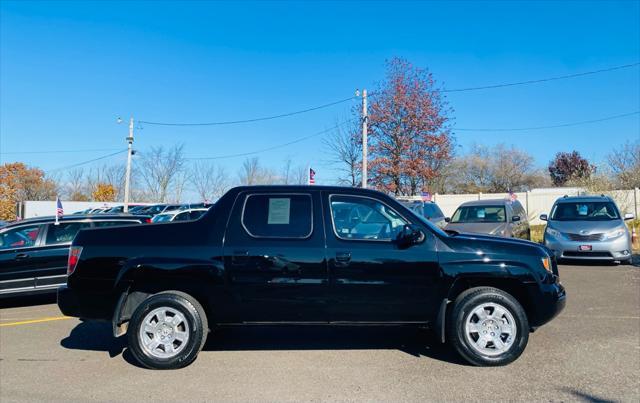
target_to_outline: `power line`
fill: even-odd
[[[506,83],[483,86],[452,89],[444,89],[440,92],[454,92],[473,91],[478,90],[499,88],[531,84],[566,79],[613,71],[633,67],[640,65],[640,62],[634,63],[596,70],[560,76],[529,80],[517,82]]]
[[[355,99],[355,95],[350,97],[326,104],[302,110],[276,115],[242,120],[228,121],[197,123],[177,123],[155,122],[139,120],[138,123],[151,125],[172,126],[211,126],[226,125],[248,123],[270,120],[292,116],[309,112],[337,105]]]
[[[107,149],[90,149],[68,150],[58,150],[36,151],[20,151],[4,152],[0,152],[1,155],[20,154],[46,154],[67,153],[90,152],[94,152],[111,151],[118,150],[113,148]]]
[[[616,66],[608,68],[560,76],[551,77],[506,83],[502,83],[490,85],[473,87],[459,88],[449,89],[445,88],[438,91],[443,93],[472,91],[507,87],[525,85],[546,82],[567,79],[613,71],[623,69],[634,67],[640,65],[640,62]],[[369,93],[369,96],[376,96],[380,94],[379,92]]]
[[[281,148],[304,141],[308,139],[322,135],[334,130],[348,123],[351,123],[359,119],[354,118],[345,121],[332,127],[291,141],[266,148],[261,149],[248,152],[234,154],[230,154],[210,157],[198,157],[186,158],[189,160],[208,160],[225,159],[253,155]]]
[[[62,167],[47,171],[50,173],[66,170],[73,168],[91,163],[97,161],[108,158],[127,151],[125,148],[124,150],[120,150],[116,152],[96,158],[78,163],[67,166]]]
[[[555,125],[543,126],[538,126],[522,128],[457,128],[453,128],[454,131],[469,131],[484,132],[499,131],[503,132],[508,131],[522,131],[539,130],[565,127],[581,125],[594,123],[611,120],[634,115],[640,114],[640,111],[631,112],[623,114],[615,115],[603,118],[583,121],[559,124]]]

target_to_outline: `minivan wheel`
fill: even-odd
[[[176,291],[165,291],[151,296],[139,305],[132,316],[128,330],[128,343],[132,354],[139,363],[148,368],[155,369],[174,369],[187,366],[195,360],[205,341],[208,330],[207,318],[201,305],[192,297],[188,294]]]
[[[527,317],[522,307],[517,300],[507,293],[498,289],[490,287],[480,287],[470,289],[462,293],[456,300],[452,310],[448,328],[449,338],[455,348],[461,356],[473,365],[482,366],[494,366],[505,365],[514,361],[522,354],[528,342],[529,328]]]

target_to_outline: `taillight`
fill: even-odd
[[[82,247],[78,246],[72,246],[70,249],[68,259],[67,275],[71,275],[75,270],[79,260],[82,249]]]
[[[146,218],[145,221],[147,223],[152,223],[152,219],[150,218]]]

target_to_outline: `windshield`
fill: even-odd
[[[160,214],[153,217],[152,222],[156,223],[157,222],[167,222],[172,220],[173,214]]]
[[[602,221],[619,219],[620,216],[614,203],[609,201],[599,201],[595,202],[572,202],[560,203],[555,205],[551,214],[551,219],[561,221]]]
[[[506,222],[506,214],[504,206],[465,206],[457,209],[451,219],[451,223],[489,223]]]

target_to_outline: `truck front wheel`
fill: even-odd
[[[148,368],[155,369],[173,369],[185,367],[195,360],[206,339],[208,328],[207,318],[202,307],[197,300],[185,293],[177,291],[165,291],[153,295],[142,302],[137,308],[132,316],[128,330],[128,343],[132,354],[139,363]]]
[[[513,296],[501,290],[490,287],[479,287],[470,289],[459,295],[454,304],[449,323],[449,339],[460,355],[472,364],[479,366],[494,366],[505,365],[517,359],[523,352],[528,342],[529,328],[527,316],[521,305]]]

